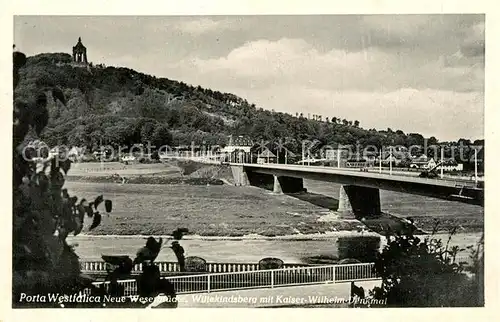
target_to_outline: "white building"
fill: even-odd
[[[415,158],[411,161],[410,168],[417,168],[426,169],[430,169],[436,166],[437,162],[433,159],[435,158],[428,158],[427,155],[424,154],[419,157]]]
[[[229,154],[234,152],[237,151],[248,153],[250,153],[253,143],[250,139],[243,136],[240,136],[233,138],[233,136],[230,136],[228,145],[227,145],[219,151],[223,154]]]
[[[455,160],[451,159],[447,159],[449,160],[444,160],[444,162],[443,163],[438,165],[436,169],[439,170],[443,169],[443,171],[448,172],[459,171],[463,171],[463,164],[461,163],[457,163]]]

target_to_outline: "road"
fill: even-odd
[[[385,175],[393,177],[409,177],[422,179],[429,183],[429,180],[435,181],[437,180],[448,181],[453,184],[446,186],[454,186],[462,184],[475,185],[476,183],[474,179],[445,174],[442,179],[440,177],[429,179],[431,178],[418,178],[421,171],[409,170],[402,170],[399,168],[393,168],[392,171],[386,168],[380,169],[376,167],[367,168],[367,171],[360,171],[359,168],[339,167],[331,167],[311,165],[283,164],[276,164],[272,163],[266,164],[244,163],[226,163],[231,165],[262,166],[277,166],[284,167],[282,166],[290,167],[290,169],[318,169],[342,171],[346,171],[356,173],[368,173],[378,175]],[[165,156],[161,158],[168,159],[170,158],[175,159],[185,159],[210,164],[221,164],[221,162],[217,161],[212,158],[211,159],[204,157],[187,157]],[[478,177],[478,182],[484,182],[484,177]],[[418,182],[422,182],[420,179]]]
[[[391,174],[388,172],[379,173],[378,170],[364,171],[360,171],[359,169],[318,166],[291,165],[283,164],[251,164],[245,163],[243,164],[233,163],[230,165],[241,165],[248,168],[252,168],[259,172],[266,171],[280,171],[284,173],[287,172],[292,172],[313,174],[336,175],[347,176],[355,178],[374,179],[395,182],[415,183],[422,184],[446,187],[455,187],[463,185],[474,186],[475,182],[470,180],[466,180],[459,178],[421,178],[411,172],[406,173],[403,171],[399,171]]]

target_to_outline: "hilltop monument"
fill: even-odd
[[[73,47],[73,60],[78,63],[81,63],[88,64],[87,57],[87,51],[86,47],[82,44],[81,39],[79,36],[77,44],[74,46]]]

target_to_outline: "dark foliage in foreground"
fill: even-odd
[[[89,229],[97,227],[101,223],[103,202],[106,206],[104,211],[107,215],[112,209],[112,202],[104,199],[102,195],[89,202],[85,199],[72,196],[63,187],[71,164],[64,155],[41,162],[35,161],[26,150],[25,136],[31,131],[39,135],[48,123],[47,93],[52,91],[54,98],[62,105],[67,104],[64,96],[54,87],[37,86],[30,88],[24,88],[16,91],[14,97],[13,134],[13,176],[12,180],[13,198],[13,238],[12,242],[13,252],[12,264],[13,274],[12,298],[14,307],[35,306],[58,306],[58,303],[39,302],[29,303],[20,300],[22,295],[38,295],[50,293],[69,294],[77,293],[87,287],[91,286],[91,281],[81,276],[78,258],[73,249],[65,240],[69,234],[77,235],[83,230],[86,219],[92,222]],[[13,57],[14,89],[22,79],[19,74],[19,70],[26,62],[25,54],[14,52]]]
[[[445,244],[440,240],[430,237],[422,239],[412,235],[388,235],[388,244],[379,255],[375,262],[375,269],[378,275],[382,277],[382,287],[376,287],[370,292],[374,299],[387,299],[387,305],[395,307],[477,307],[484,306],[484,269],[483,238],[476,247],[468,246],[472,251],[471,258],[473,262],[472,266],[467,267],[462,263],[457,263],[455,259],[458,252],[466,250],[455,246],[449,248],[449,241],[457,230],[452,228],[448,240]]]

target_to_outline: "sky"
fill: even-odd
[[[427,137],[434,136],[442,141],[455,140],[459,138],[484,139],[484,80],[485,32],[484,15],[426,15],[314,15],[290,16],[14,16],[14,41],[17,49],[29,55],[50,52],[70,52],[80,36],[86,48],[89,61],[114,66],[123,66],[149,74],[238,95],[265,109],[291,113],[318,114],[324,116],[358,120],[363,128],[402,130],[406,133],[420,133]]]

